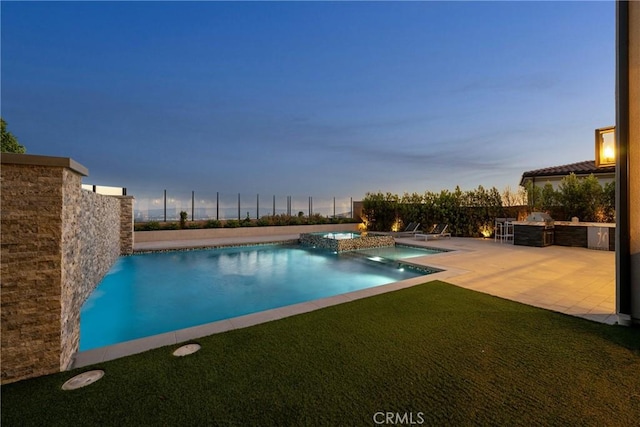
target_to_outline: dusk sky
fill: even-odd
[[[357,201],[367,192],[419,192],[461,188],[517,186],[523,171],[594,159],[594,129],[615,124],[615,2],[65,2],[1,2],[1,113],[11,131],[31,154],[71,157],[90,170],[83,183],[124,187],[137,198],[161,195],[165,188],[174,194],[210,193],[354,197]]]

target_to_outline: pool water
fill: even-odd
[[[357,252],[365,255],[381,257],[386,259],[397,260],[417,257],[434,254],[443,252],[442,250],[426,249],[400,245],[388,247],[371,248],[359,250]]]
[[[387,261],[412,256],[405,247],[394,253],[390,247],[374,256],[381,259],[372,260],[372,250],[356,251],[340,254],[298,246],[263,245],[259,246],[140,254],[120,258],[86,301],[81,311],[80,330],[80,347],[81,351],[243,315],[390,283],[426,274],[429,271],[407,268],[395,262],[378,262],[384,257]],[[428,251],[413,249],[424,256]]]

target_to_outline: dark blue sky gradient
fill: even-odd
[[[517,187],[522,171],[593,159],[593,129],[614,124],[615,2],[221,2],[2,2],[2,116],[29,153],[71,157],[90,169],[85,183],[126,187],[137,197],[162,194],[163,189],[183,193],[198,192],[362,197],[366,191],[419,192],[482,186]]]

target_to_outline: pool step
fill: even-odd
[[[356,251],[349,251],[347,252],[342,252],[338,255],[343,258],[347,258],[356,261],[360,261],[368,264],[399,268],[402,264],[396,260],[386,258],[378,256],[373,256],[369,254],[360,253]]]

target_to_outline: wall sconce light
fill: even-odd
[[[602,167],[615,166],[615,126],[609,126],[611,127],[600,128],[595,130],[595,154],[596,152],[595,161],[596,167]]]

